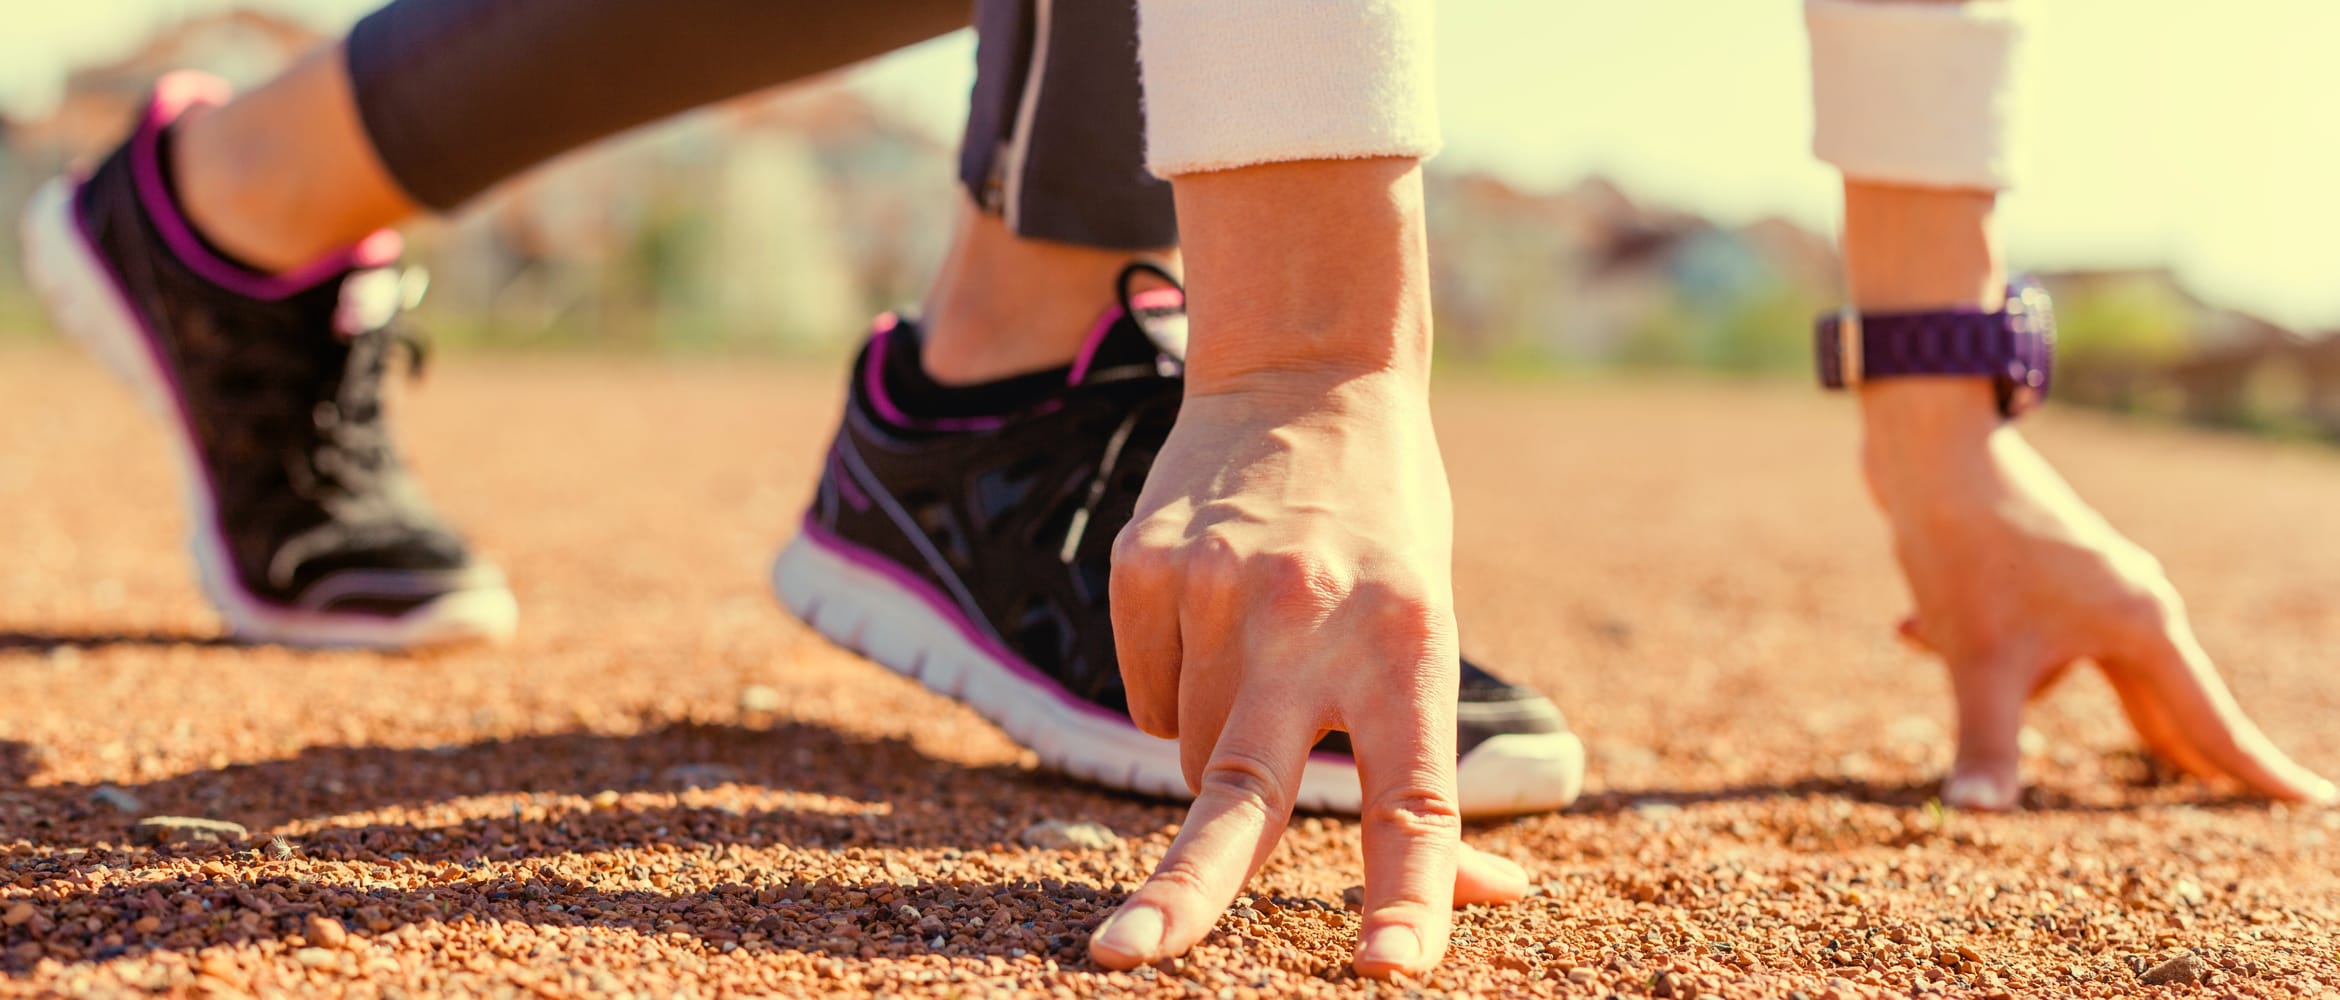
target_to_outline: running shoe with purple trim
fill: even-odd
[[[224,103],[228,90],[219,80],[185,72],[163,78],[138,128],[84,180],[58,178],[35,195],[24,220],[25,257],[32,281],[59,327],[123,379],[164,422],[180,470],[194,556],[203,588],[237,639],[300,645],[402,648],[505,637],[514,629],[515,603],[499,571],[474,557],[431,509],[398,458],[386,425],[381,387],[394,352],[407,347],[419,362],[419,342],[399,331],[392,319],[420,287],[392,267],[399,249],[396,234],[385,232],[296,272],[266,275],[234,263],[207,245],[180,212],[167,165],[172,123],[193,106]]]
[[[1073,366],[981,387],[939,391],[920,366],[920,334],[911,322],[883,317],[855,363],[843,420],[800,534],[782,551],[774,567],[774,587],[786,607],[832,640],[973,708],[1055,769],[1113,788],[1173,798],[1188,797],[1176,743],[1142,733],[1130,720],[1110,629],[1108,554],[1179,411],[1183,388],[1183,295],[1174,286],[1129,293],[1140,265],[1122,275],[1119,304],[1098,320]],[[1464,661],[1458,732],[1460,803],[1465,815],[1478,817],[1553,810],[1573,802],[1582,784],[1583,748],[1550,700]],[[1344,734],[1334,733],[1310,756],[1298,798],[1305,810],[1354,813],[1361,807],[1358,774]]]

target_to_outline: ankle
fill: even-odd
[[[300,268],[413,216],[418,211],[380,163],[357,115],[338,46],[317,51],[275,80],[220,107],[189,115],[175,124],[166,170],[171,175],[182,215],[214,246],[259,271],[278,272]]]
[[[262,274],[295,270],[336,248],[288,226],[271,205],[245,147],[226,141],[216,131],[200,127],[202,118],[192,116],[176,126],[162,165],[181,215],[206,244],[235,263]]]
[[[1147,256],[1175,269],[1176,249],[1137,253],[1017,238],[1000,219],[963,204],[951,250],[928,296],[921,325],[926,333],[920,361],[930,377],[945,385],[968,385],[1072,364],[1100,315],[1115,304],[1115,279],[1132,258]]]
[[[1095,285],[1082,295],[1022,303],[1020,308],[1006,308],[998,301],[943,300],[932,304],[922,324],[926,334],[921,351],[921,365],[933,380],[946,385],[970,385],[1072,364],[1096,317],[1111,305],[1111,291],[1099,294]]]

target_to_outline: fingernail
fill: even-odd
[[[2340,790],[2329,780],[2318,779],[2308,787],[2308,794],[2310,801],[2319,804],[2330,804],[2340,797]]]
[[[1365,938],[1358,956],[1358,963],[1392,967],[1400,969],[1410,968],[1421,954],[1421,943],[1418,934],[1409,926],[1393,924],[1378,927]]]
[[[1941,794],[1944,803],[1956,808],[1986,811],[2004,811],[2012,809],[2016,805],[2017,789],[1985,775],[1958,775],[1945,780]]]
[[[1092,938],[1096,946],[1123,956],[1148,961],[1155,959],[1162,943],[1164,932],[1163,916],[1157,908],[1147,905],[1136,905],[1123,910],[1110,917]]]

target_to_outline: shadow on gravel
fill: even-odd
[[[318,829],[299,835],[317,857],[387,859],[394,853],[425,860],[510,859],[526,844],[550,851],[593,849],[589,834],[622,819],[641,838],[712,844],[754,836],[759,843],[976,848],[1013,835],[1020,826],[1004,814],[986,825],[921,820],[957,806],[985,816],[1011,798],[1062,811],[1144,807],[1145,800],[1110,795],[1046,772],[1010,765],[969,766],[928,756],[903,738],[858,738],[815,724],[783,720],[766,727],[683,723],[634,734],[560,733],[437,747],[312,747],[290,758],[185,773],[147,783],[31,785],[40,757],[38,748],[0,741],[0,841],[53,849],[127,843],[139,818],[154,815],[200,816],[234,821],[257,833],[300,820],[433,805],[471,796],[529,795],[511,819],[438,828],[399,823]],[[679,792],[736,783],[744,800],[784,791],[841,800],[785,813],[800,820],[775,824],[775,813],[682,804]],[[622,809],[594,810],[573,796],[665,792],[665,804],[629,803]]]
[[[1656,808],[1689,808],[1712,803],[1826,798],[1914,809],[1938,803],[1940,782],[1882,783],[1815,777],[1800,780],[1738,785],[1699,790],[1619,789],[1585,797],[1567,811],[1572,815],[1613,816]],[[2144,807],[2179,805],[2210,811],[2264,810],[2267,804],[2265,799],[2219,792],[2183,776],[2129,776],[2125,782],[2129,788],[2161,790],[2151,799],[2120,802],[2085,801],[2050,786],[2034,785],[2025,790],[2022,812],[2029,814],[2087,814],[2134,813]]]
[[[123,647],[144,648],[166,648],[180,646],[217,647],[237,645],[233,640],[218,636],[170,632],[136,632],[114,631],[77,632],[27,631],[0,631],[0,653],[16,652],[51,653],[64,649]]]
[[[22,742],[0,740],[0,790],[16,788],[25,784],[41,769],[47,751]]]
[[[415,890],[335,888],[319,893],[294,874],[256,871],[243,880],[198,877],[71,891],[4,935],[10,946],[0,949],[0,973],[22,974],[48,959],[63,963],[99,962],[169,951],[191,956],[208,947],[306,935],[311,916],[335,920],[354,933],[379,937],[415,925],[427,943],[439,934],[433,924],[463,921],[524,923],[536,926],[636,932],[645,936],[685,935],[720,953],[743,949],[753,955],[797,954],[858,960],[878,954],[982,958],[1034,954],[1073,966],[1086,965],[1085,937],[1122,894],[1056,878],[992,884],[955,878],[856,883],[827,878],[722,883],[700,891],[670,893],[633,889],[604,889],[563,877],[456,879]],[[60,942],[57,925],[69,922],[101,928],[95,935],[68,931]],[[145,934],[131,930],[146,917],[156,919]],[[309,897],[287,903],[287,893]]]
[[[1586,796],[1568,810],[1573,814],[1609,816],[1656,807],[1691,807],[1703,804],[1771,799],[1833,798],[1898,806],[1922,806],[1936,795],[1938,782],[1890,784],[1812,777],[1791,781],[1737,785],[1695,790],[1645,789],[1619,789]]]
[[[0,742],[0,879],[37,892],[23,920],[0,926],[0,972],[24,971],[46,958],[72,963],[300,933],[307,915],[321,912],[365,934],[464,918],[693,934],[711,946],[858,957],[862,945],[915,936],[915,950],[971,957],[1024,951],[1080,962],[1084,936],[1112,895],[1089,885],[999,880],[986,865],[940,880],[900,883],[879,872],[869,884],[773,877],[673,894],[637,887],[650,872],[614,869],[625,888],[603,885],[578,861],[621,848],[649,848],[685,870],[714,864],[735,847],[838,851],[862,846],[937,851],[947,872],[961,852],[1012,847],[1022,826],[1044,816],[1094,818],[1130,832],[1174,823],[1177,810],[1012,765],[974,767],[929,757],[903,738],[864,739],[798,721],[764,728],[686,723],[632,735],[569,733],[432,748],[319,747],[289,758],[124,785],[28,785],[38,760],[25,744]],[[242,823],[256,835],[240,843],[131,848],[136,821],[147,815],[208,816]],[[429,883],[412,890],[310,885],[309,860],[427,867]],[[508,815],[443,822],[367,815],[402,808],[426,809],[471,796],[517,796]],[[96,866],[137,867],[173,855],[197,860],[206,870],[158,881],[100,886]],[[270,829],[325,816],[346,823],[284,834],[290,858],[272,853]]]

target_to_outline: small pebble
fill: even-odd
[[[743,713],[760,714],[768,714],[780,711],[784,706],[783,695],[776,689],[767,685],[756,684],[747,686],[741,690],[738,701],[739,707]]]
[[[227,841],[241,841],[249,835],[246,828],[234,822],[196,817],[168,816],[154,816],[140,821],[134,831],[147,842],[158,844],[197,842],[217,843]]]
[[[2200,957],[2189,950],[2147,970],[2138,977],[2140,982],[2149,985],[2188,985],[2197,983],[2206,970]]]
[[[338,949],[344,946],[348,938],[346,928],[338,921],[322,916],[314,915],[308,918],[304,927],[304,935],[311,944],[330,949]]]
[[[739,781],[742,777],[738,770],[728,765],[703,762],[679,765],[669,768],[661,774],[661,780],[666,783],[687,788],[712,788]]]
[[[1018,840],[1025,846],[1049,850],[1082,849],[1101,850],[1114,846],[1121,839],[1110,828],[1098,823],[1085,821],[1069,823],[1052,818],[1030,824],[1019,833]]]
[[[91,793],[91,799],[122,813],[138,813],[144,809],[144,803],[137,797],[113,785],[104,785]]]

